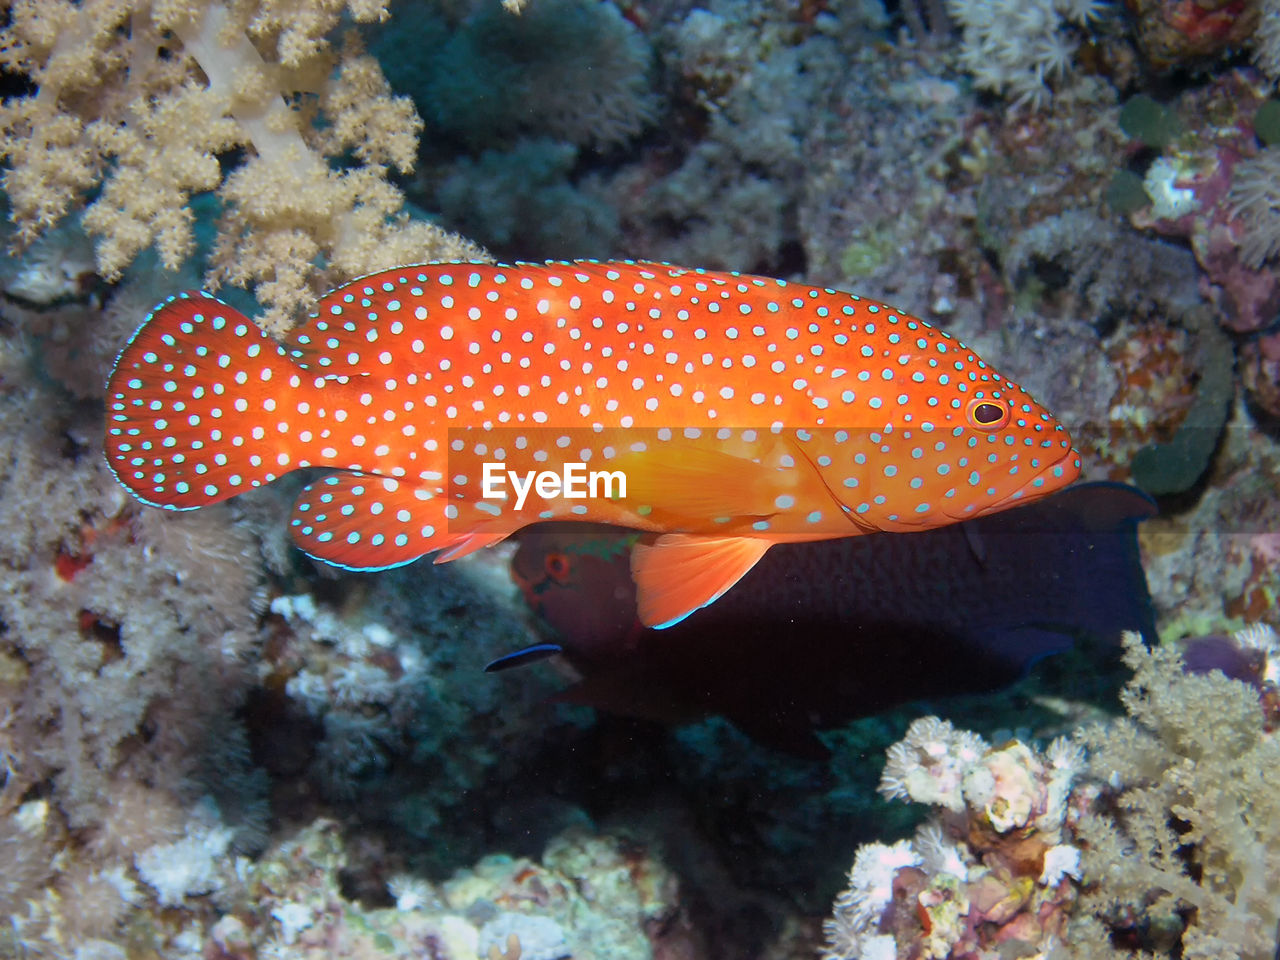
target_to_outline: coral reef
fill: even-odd
[[[1041,753],[1016,740],[996,748],[934,716],[914,721],[904,739],[891,746],[879,790],[885,795],[936,807],[935,816],[919,828],[912,840],[893,844],[873,843],[860,848],[849,874],[849,888],[837,898],[833,914],[826,926],[826,960],[912,956],[965,958],[982,956],[1003,946],[1051,944],[1062,932],[1077,894],[1073,881],[1080,877],[1080,851],[1066,834],[1071,784],[1083,761],[1080,749],[1061,737]]]
[[[410,96],[426,120],[430,137],[415,191],[423,205],[440,210],[442,221],[513,259],[608,256],[618,251],[617,199],[596,184],[600,174],[582,172],[602,156],[619,157],[621,149],[655,122],[662,101],[652,82],[653,53],[648,36],[613,3],[596,0],[545,0],[514,17],[493,3],[438,4],[421,1],[404,5],[394,23],[365,30],[395,89]]]
[[[1097,0],[1036,0],[1030,3],[1013,0],[947,0],[947,9],[963,29],[962,64],[980,88],[1008,94],[1014,97],[1014,105],[1043,106],[1050,96],[1049,82],[1059,80],[1070,72],[1078,43],[1078,33],[1072,27],[1084,27],[1099,17],[1105,5]]]
[[[1076,832],[1085,849],[1080,865],[1086,886],[1071,939],[1083,945],[1122,942],[1194,956],[1254,958],[1274,956],[1279,916],[1271,893],[1280,865],[1280,819],[1273,780],[1280,744],[1270,735],[1258,688],[1221,674],[1187,675],[1174,648],[1147,650],[1131,640],[1125,657],[1135,676],[1121,696],[1129,716],[1104,726],[1087,728],[1076,737],[1089,752],[1089,774],[1100,794],[1080,820]],[[1267,663],[1262,675],[1272,674],[1278,651],[1275,633],[1265,626],[1236,634],[1235,641],[1253,646]]]
[[[1192,66],[1222,55],[1246,42],[1255,32],[1263,15],[1262,5],[1254,0],[1203,0],[1197,3],[1184,4],[1169,0],[1134,0],[1128,5],[1136,30],[1139,47],[1153,70],[1167,70],[1177,66]]]
[[[660,926],[679,910],[675,879],[658,860],[614,837],[572,831],[551,841],[539,862],[494,855],[438,884],[407,873],[392,874],[386,882],[391,902],[365,904],[345,892],[342,877],[354,858],[335,822],[317,820],[241,869],[218,893],[225,909],[204,936],[205,949],[220,957],[331,957],[339,949],[347,956],[422,957],[457,960],[497,957],[545,960],[609,958],[648,960],[654,955],[648,930]]]
[[[0,151],[13,250],[0,276],[0,778],[0,956],[57,958],[383,956],[790,960],[811,955],[851,850],[866,841],[829,927],[828,955],[1167,955],[1250,958],[1274,953],[1276,656],[1269,633],[1229,634],[1246,623],[1280,623],[1280,442],[1280,161],[1275,82],[1280,75],[1280,0],[1233,3],[948,0],[864,0],[305,0],[21,2],[0,28]],[[1098,720],[1116,678],[1097,657],[1045,664],[1009,693],[973,701],[929,701],[824,734],[829,766],[775,756],[716,720],[671,732],[544,702],[559,686],[555,663],[492,677],[479,665],[533,640],[501,552],[363,577],[317,568],[291,546],[285,517],[288,483],[189,515],[147,510],[128,500],[101,461],[101,386],[117,351],[156,302],[182,288],[209,284],[278,331],[335,281],[398,261],[487,256],[453,229],[519,260],[551,255],[652,257],[775,273],[889,299],[945,327],[1033,390],[1073,431],[1091,478],[1133,479],[1162,496],[1162,513],[1139,534],[1162,635],[1188,641],[1184,676],[1171,649],[1128,646],[1127,718]],[[895,739],[881,794],[872,762]]]
[[[1225,642],[1236,654],[1216,654],[1206,672],[1188,672],[1173,646],[1148,650],[1134,633],[1125,638],[1125,661],[1134,674],[1121,696],[1128,716],[1085,727],[1040,751],[1015,740],[997,748],[932,716],[918,720],[890,750],[880,788],[886,795],[933,806],[933,816],[910,840],[861,846],[826,928],[828,960],[906,956],[966,958],[1002,948],[1063,958],[1129,954],[1133,949],[1178,956],[1260,958],[1275,954],[1278,919],[1271,890],[1280,867],[1280,812],[1275,810],[1274,770],[1279,748],[1273,736],[1277,639],[1270,627],[1255,627]],[[1216,665],[1252,654],[1255,682],[1229,678]]]
[[[504,150],[486,150],[476,159],[460,158],[440,185],[437,195],[443,217],[469,234],[484,237],[487,244],[498,250],[537,250],[549,257],[568,257],[586,252],[603,254],[615,248],[620,235],[616,210],[602,195],[585,184],[576,188],[568,179],[578,152],[570,143],[543,138],[523,138]]]
[[[1249,267],[1256,268],[1280,254],[1280,153],[1280,149],[1271,147],[1260,151],[1257,155],[1240,163],[1233,179],[1229,198],[1242,227],[1240,258]]]
[[[1256,48],[1255,59],[1260,69],[1273,79],[1280,77],[1280,4],[1275,0],[1261,0],[1259,6],[1261,11],[1259,24],[1254,40]]]
[[[69,224],[43,239],[36,258],[4,274],[5,316],[0,349],[0,416],[10,453],[0,474],[0,911],[9,921],[0,931],[0,956],[123,956],[124,948],[193,956],[262,851],[282,840],[275,830],[282,815],[310,824],[333,803],[351,822],[407,824],[419,859],[453,866],[486,853],[481,830],[467,843],[448,835],[476,784],[505,776],[541,728],[522,724],[550,687],[531,676],[518,690],[500,691],[479,668],[527,631],[500,553],[445,570],[423,567],[371,582],[325,580],[287,545],[286,491],[268,490],[234,505],[182,514],[144,509],[124,495],[101,459],[101,387],[115,350],[171,281],[166,273],[140,261],[107,291],[81,281],[88,241]],[[464,748],[487,725],[486,750]],[[285,926],[298,926],[297,909],[282,907]]]
[[[1267,88],[1252,71],[1235,70],[1218,76],[1163,107],[1176,133],[1160,144],[1132,144],[1129,150],[1136,155],[1141,147],[1158,147],[1161,153],[1148,165],[1143,182],[1149,201],[1129,215],[1133,225],[1168,236],[1186,238],[1212,286],[1213,296],[1223,314],[1222,323],[1235,332],[1249,332],[1267,325],[1279,302],[1274,275],[1258,269],[1266,254],[1266,192],[1257,174],[1251,174],[1258,149],[1253,125]]]
[[[1196,386],[1196,395],[1177,431],[1167,442],[1149,444],[1136,451],[1130,463],[1131,478],[1140,488],[1155,496],[1184,492],[1192,488],[1207,470],[1230,412],[1234,389],[1232,345],[1226,336],[1207,323],[1202,323],[1200,333],[1204,345],[1201,349],[1204,366]]]
[[[659,106],[648,80],[650,53],[647,39],[613,4],[586,0],[539,0],[517,18],[493,4],[478,4],[455,26],[429,4],[419,3],[418,16],[403,16],[392,29],[375,31],[377,52],[389,66],[389,78],[396,89],[413,97],[434,135],[456,138],[471,147],[502,147],[519,132],[544,137],[581,147],[608,148],[627,142],[653,120]]]
[[[250,287],[269,309],[264,321],[278,330],[322,288],[392,263],[482,256],[480,248],[427,222],[409,220],[400,191],[386,179],[389,168],[408,173],[413,165],[421,122],[406,99],[391,96],[378,64],[350,37],[335,54],[327,37],[344,13],[339,3],[315,2],[286,9],[277,4],[106,2],[79,5],[30,1],[16,4],[0,38],[3,67],[28,75],[37,92],[8,99],[0,109],[0,157],[10,162],[3,181],[19,243],[29,243],[94,193],[84,212],[84,227],[94,237],[98,271],[113,281],[141,250],[154,244],[166,269],[175,270],[195,251],[195,217],[188,203],[192,194],[215,190],[221,202],[217,240],[204,283]],[[351,0],[349,14],[364,21],[386,17],[386,3]],[[241,147],[245,161],[226,173],[217,158]]]
[[[811,174],[804,144],[810,131],[822,125],[832,90],[839,89],[847,56],[863,47],[885,20],[874,4],[838,4],[804,19],[785,2],[756,3],[745,0],[714,0],[704,6],[682,9],[663,26],[654,28],[654,44],[673,88],[668,138],[681,133],[680,140],[660,145],[648,162],[624,168],[595,186],[614,197],[631,255],[741,270],[787,271],[797,237],[793,208],[800,202]]]

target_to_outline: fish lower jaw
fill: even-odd
[[[1080,474],[1078,453],[1073,450],[1061,459],[1044,467],[1028,481],[1011,490],[1004,496],[994,500],[979,510],[966,515],[963,519],[995,512],[1033,502],[1054,493],[1078,479]]]

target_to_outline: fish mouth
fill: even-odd
[[[1080,475],[1080,452],[1072,446],[1057,459],[1045,465],[1030,478],[990,505],[985,512],[993,512],[1024,503],[1029,503],[1051,494],[1075,481]],[[1036,481],[1041,479],[1046,481],[1037,486]],[[1055,475],[1055,470],[1061,470],[1061,476]]]
[[[943,510],[944,514],[953,520],[962,521],[994,513],[1023,504],[1033,502],[1055,492],[1078,478],[1080,470],[1076,463],[1081,455],[1073,446],[1052,462],[1045,464],[1030,477],[1019,482],[994,499],[983,503],[974,509],[966,511],[962,506]],[[1054,476],[1055,469],[1061,469],[1061,476]],[[1040,485],[1036,486],[1037,479],[1044,479]]]

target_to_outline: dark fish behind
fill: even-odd
[[[777,546],[722,600],[661,632],[639,624],[628,560],[638,534],[613,528],[547,524],[525,532],[513,562],[513,576],[582,679],[560,697],[613,712],[676,723],[720,713],[760,740],[788,747],[803,745],[812,732],[913,699],[993,690],[1022,676],[1030,664],[1082,640],[1113,644],[1125,628],[1155,637],[1149,598],[1136,542],[1136,523],[1155,514],[1153,501],[1134,488],[1112,483],[1080,484],[1031,505],[949,527],[911,534],[878,534],[856,538]]]

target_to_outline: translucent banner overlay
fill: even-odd
[[[449,529],[464,533],[482,524],[486,532],[509,533],[532,522],[557,519],[591,521],[653,529],[722,532],[727,535],[844,536],[853,528],[916,530],[946,524],[1044,496],[1076,478],[1075,455],[1063,445],[1063,433],[1027,431],[1025,436],[960,428],[909,427],[792,429],[771,425],[762,427],[562,429],[542,427],[453,430],[448,433],[446,485]]]

